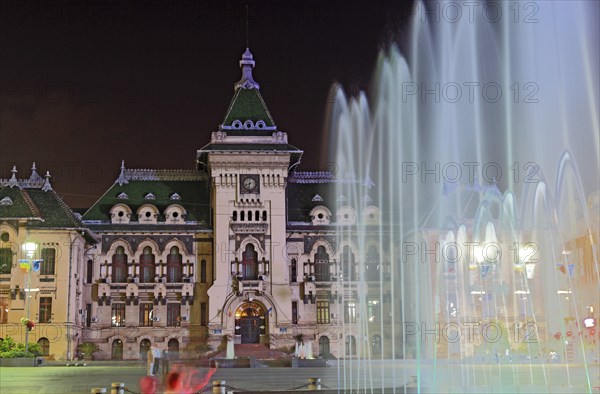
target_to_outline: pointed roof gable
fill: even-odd
[[[227,111],[225,118],[220,127],[221,130],[275,130],[276,126],[270,113],[259,91],[260,87],[258,83],[253,79],[252,70],[255,65],[252,54],[247,47],[240,61],[240,67],[242,70],[242,76],[240,80],[234,84],[235,93]]]
[[[245,124],[248,120],[252,121],[254,127],[250,129],[260,129],[257,123],[262,120],[266,126],[262,128],[269,127],[274,128],[275,124],[258,89],[247,89],[243,88],[237,88],[220,129],[247,129]],[[234,126],[235,121],[240,121],[239,126],[237,122]]]

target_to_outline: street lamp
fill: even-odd
[[[31,283],[31,275],[33,259],[35,252],[37,248],[37,244],[33,242],[28,242],[23,245],[23,249],[25,253],[26,259],[20,261],[28,264],[27,290],[26,311],[26,318],[29,325],[30,311]],[[29,333],[30,327],[27,325],[25,333],[25,352],[27,355],[28,351]]]

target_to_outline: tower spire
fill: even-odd
[[[248,48],[245,49],[247,50],[243,53],[242,58],[239,63],[242,70],[242,77],[239,81],[235,83],[234,87],[236,90],[240,88],[245,89],[259,89],[259,85],[253,78],[252,74],[252,70],[255,65],[252,54]]]
[[[249,11],[249,7],[247,3],[246,5],[246,48],[249,48]]]

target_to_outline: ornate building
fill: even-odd
[[[259,85],[252,77],[254,59],[247,49],[240,62],[243,77],[235,84],[234,96],[223,121],[207,145],[197,151],[197,170],[130,170],[123,167],[117,181],[83,216],[84,223],[102,238],[93,256],[85,292],[91,313],[85,322],[106,356],[136,358],[153,342],[161,343],[172,350],[193,351],[203,342],[216,348],[225,335],[231,335],[237,343],[263,343],[273,348],[292,345],[299,334],[312,345],[314,354],[355,356],[364,353],[357,344],[358,287],[358,250],[355,242],[338,240],[340,226],[353,227],[359,214],[365,214],[377,222],[379,211],[374,206],[357,211],[335,197],[336,178],[329,172],[296,172],[303,151],[288,143],[288,135],[277,127],[260,93]],[[391,300],[388,293],[370,300],[370,309],[376,320],[389,315]],[[379,251],[372,251],[372,276],[379,278]],[[375,337],[373,348],[381,355],[381,338]]]
[[[86,314],[86,306],[81,285],[85,279],[84,252],[97,242],[93,234],[83,226],[80,220],[52,189],[47,172],[45,179],[38,175],[34,162],[30,178],[17,180],[15,167],[11,179],[0,179],[0,338],[12,337],[16,341],[25,342],[27,335],[29,343],[39,343],[45,356],[58,359],[71,359],[83,337],[83,324]],[[35,325],[30,331],[22,319],[32,320]]]
[[[143,357],[151,344],[156,343],[172,352],[185,352],[192,357],[209,346],[215,349],[227,335],[239,343],[262,343],[272,348],[290,347],[301,336],[311,347],[313,355],[345,357],[391,357],[395,347],[382,344],[382,338],[400,334],[391,332],[393,308],[389,260],[379,249],[378,237],[372,237],[361,254],[356,235],[358,225],[378,227],[381,214],[368,197],[360,207],[350,206],[335,186],[340,182],[331,172],[297,172],[303,151],[288,143],[288,134],[277,127],[260,93],[259,85],[251,76],[255,61],[247,48],[240,62],[242,77],[235,85],[233,98],[222,123],[206,145],[197,151],[197,168],[187,170],[126,169],[124,162],[117,180],[81,218],[89,238],[86,244],[82,236],[76,254],[77,275],[70,275],[74,316],[60,319],[77,326],[81,341],[96,343],[100,347],[99,358],[136,359]],[[355,179],[343,179],[344,183],[353,183],[366,194],[372,185]],[[9,221],[11,239],[17,236],[9,217],[2,212],[2,221]],[[11,282],[4,293],[11,294],[17,285]],[[3,193],[17,193],[16,189],[7,189]]]

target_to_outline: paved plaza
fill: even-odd
[[[589,393],[587,382],[589,376],[592,393],[600,393],[600,366],[591,363],[587,368],[580,364],[566,368],[563,364],[541,365],[499,365],[421,364],[418,376],[415,361],[408,363],[385,361],[365,363],[338,363],[326,368],[221,368],[216,370],[209,380],[225,380],[229,386],[242,390],[264,391],[279,390],[291,390],[305,384],[310,377],[320,377],[324,388],[339,389],[357,392],[369,387],[380,388],[397,388],[396,392],[405,392],[399,387],[414,387],[416,381],[420,380],[423,393]],[[130,362],[116,363],[112,362],[96,363],[84,367],[49,365],[36,368],[0,368],[0,394],[47,394],[90,393],[92,388],[105,387],[109,393],[111,382],[123,382],[129,391],[139,393],[139,381],[146,371],[143,365]],[[190,368],[188,372],[194,376],[195,382],[200,382],[209,372],[209,368]]]

